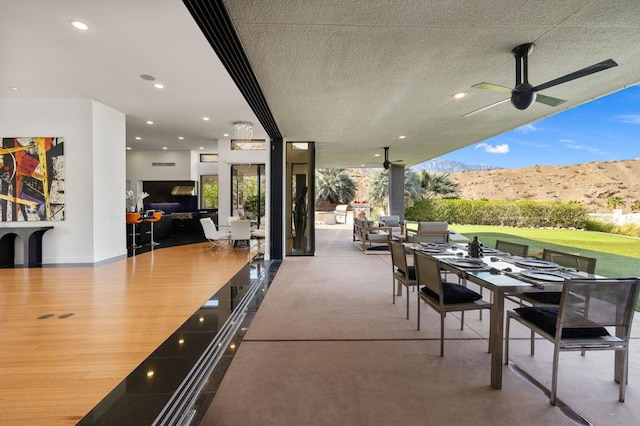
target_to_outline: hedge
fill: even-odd
[[[587,208],[578,201],[563,202],[505,201],[469,200],[449,199],[431,199],[418,202],[405,210],[405,216],[407,220],[418,221],[441,221],[451,223],[502,226],[527,227],[547,227],[576,228],[583,229],[586,223],[587,215]]]

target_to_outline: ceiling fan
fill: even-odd
[[[389,158],[389,147],[384,147],[384,160],[383,165],[384,169],[389,169],[390,165],[395,163],[399,163],[403,161],[403,160],[390,161]]]
[[[556,98],[540,94],[538,92],[545,89],[561,84],[601,71],[614,67],[618,65],[614,60],[609,59],[574,72],[539,85],[535,87],[528,82],[528,54],[532,52],[534,45],[533,43],[526,43],[513,48],[511,52],[515,58],[516,62],[516,83],[513,89],[495,84],[483,82],[474,85],[471,87],[482,89],[486,89],[505,93],[509,93],[512,97],[500,101],[463,115],[465,117],[485,110],[510,100],[515,107],[520,110],[524,110],[528,108],[535,102],[541,103],[555,107],[567,101],[565,100]]]

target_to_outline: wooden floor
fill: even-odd
[[[76,423],[222,286],[249,260],[249,248],[226,249],[219,251],[208,250],[209,242],[161,249],[98,267],[0,269],[0,425],[71,425]]]

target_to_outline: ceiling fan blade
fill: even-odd
[[[538,93],[536,95],[536,102],[537,102],[554,107],[558,106],[566,102],[566,100],[561,99],[543,95]]]
[[[510,102],[510,97],[506,99],[502,100],[488,105],[476,110],[470,112],[463,115],[462,117],[467,117],[486,110],[506,102]]]
[[[472,86],[474,88],[484,89],[496,91],[504,93],[508,93],[511,94],[512,92],[512,88],[501,86],[490,83],[482,82],[483,83],[479,83]]]
[[[614,60],[609,59],[590,66],[566,75],[555,79],[534,87],[533,91],[539,91],[564,83],[598,72],[614,67],[618,65]]]

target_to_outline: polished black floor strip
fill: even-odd
[[[243,268],[199,309],[177,330],[78,423],[78,425],[151,425],[167,404],[176,390],[194,367],[236,307],[241,305],[243,298],[250,288],[258,279],[260,287],[246,307],[246,314],[239,328],[228,344],[224,353],[206,381],[206,385],[197,397],[196,403],[192,410],[192,424],[197,424],[204,415],[254,316],[257,311],[281,261],[256,260],[249,263]]]

